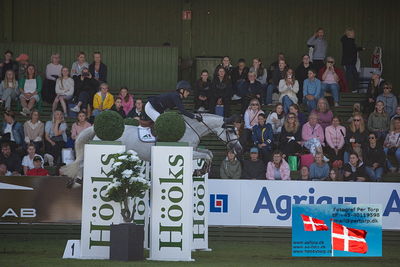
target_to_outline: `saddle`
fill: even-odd
[[[156,142],[156,138],[152,133],[151,128],[149,127],[138,126],[138,136],[140,141],[147,143],[154,143]]]

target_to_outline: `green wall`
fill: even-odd
[[[398,1],[392,0],[381,1],[365,0],[283,0],[279,1],[265,0],[150,0],[146,1],[132,0],[88,0],[84,1],[76,0],[61,1],[57,0],[0,0],[4,6],[12,6],[11,16],[0,29],[3,39],[16,42],[62,44],[116,45],[137,46],[159,46],[165,42],[177,47],[179,54],[183,60],[181,71],[190,73],[191,60],[198,56],[214,56],[231,55],[234,61],[243,56],[249,61],[254,57],[260,57],[268,64],[275,59],[276,52],[285,52],[292,67],[299,63],[301,55],[307,51],[305,43],[317,27],[324,27],[329,45],[328,52],[340,62],[341,52],[340,38],[347,26],[355,28],[357,44],[368,48],[362,55],[363,66],[369,66],[372,50],[377,45],[382,46],[384,53],[384,76],[396,84],[400,84],[400,76],[395,74],[396,64],[400,59],[400,21]],[[192,9],[192,21],[181,21],[181,12],[185,9]]]

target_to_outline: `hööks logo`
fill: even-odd
[[[210,212],[227,213],[228,211],[228,195],[226,194],[210,194]]]

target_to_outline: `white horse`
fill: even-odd
[[[225,143],[228,149],[233,149],[237,154],[241,153],[242,148],[238,139],[234,131],[227,130],[224,126],[224,118],[220,116],[212,114],[203,114],[203,122],[199,122],[196,120],[183,116],[186,124],[186,129],[184,135],[178,142],[186,142],[194,148],[193,155],[193,159],[205,159],[209,167],[213,156],[212,152],[207,149],[201,149],[197,148],[201,137],[211,134],[216,135],[219,139]],[[83,173],[84,145],[90,141],[95,137],[94,127],[89,127],[81,132],[75,142],[76,160],[72,163],[61,168],[61,174],[73,178],[83,178]],[[138,130],[136,126],[126,126],[123,134],[119,140],[126,146],[126,150],[132,150],[136,151],[140,159],[147,161],[151,161],[151,147],[155,145],[155,143],[148,143],[140,141],[138,134]]]

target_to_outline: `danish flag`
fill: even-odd
[[[368,246],[366,240],[365,240],[367,233],[365,230],[361,230],[357,229],[349,228],[343,225],[332,222],[332,247],[334,250],[338,250],[352,252],[361,253],[365,254],[368,250]]]
[[[301,214],[302,220],[303,220],[304,228],[305,231],[327,231],[328,229],[328,227],[323,220],[317,219],[310,216],[305,215]]]

